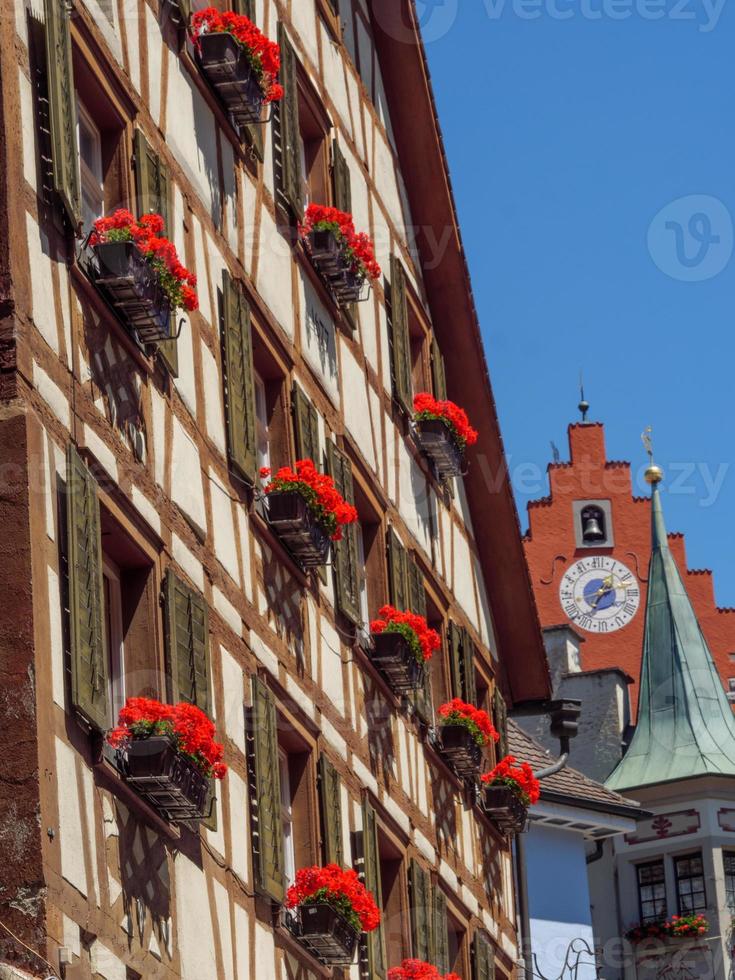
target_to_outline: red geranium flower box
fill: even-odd
[[[486,712],[455,697],[453,700],[440,706],[438,713],[440,717],[440,733],[441,751],[461,778],[471,778],[478,771],[482,756],[482,748],[493,740],[497,741],[499,736]]]
[[[395,967],[388,970],[388,980],[460,980],[459,976],[453,972],[444,975],[439,972],[438,968],[433,965],[417,959],[405,959],[399,967]]]
[[[380,924],[381,914],[375,903],[373,896],[360,881],[355,871],[332,864],[323,867],[315,866],[297,871],[295,884],[288,889],[285,908],[297,911],[296,936],[319,960],[329,965],[351,965],[360,933],[373,931]]]
[[[386,677],[396,693],[405,694],[422,686],[424,679],[425,663],[442,644],[437,632],[429,627],[425,618],[409,611],[400,611],[387,604],[379,610],[380,618],[370,623],[374,647],[370,658]]]
[[[503,759],[489,772],[481,776],[481,782],[485,785],[484,809],[505,833],[519,832],[524,828],[529,806],[536,803],[540,796],[540,783],[534,774],[531,766],[526,762],[518,764],[515,756],[509,755]]]
[[[345,306],[368,299],[369,283],[380,276],[381,270],[375,259],[373,243],[367,235],[356,232],[352,215],[334,208],[310,203],[307,209],[304,222],[300,227],[300,234],[312,262],[339,305]]]
[[[173,244],[162,235],[163,219],[157,214],[146,214],[138,220],[127,210],[119,209],[111,215],[96,220],[88,242],[95,258],[94,280],[133,331],[141,343],[158,343],[171,338],[171,311],[180,307],[191,311],[197,308],[196,279],[180,262]]]
[[[191,35],[201,69],[238,126],[259,123],[263,120],[263,107],[267,103],[279,100],[284,93],[277,81],[280,64],[280,50],[278,45],[267,38],[246,16],[229,11],[221,13],[214,8],[210,7],[194,13],[191,23]]]
[[[222,779],[228,770],[222,761],[223,747],[214,740],[214,725],[200,709],[191,704],[166,705],[152,699],[129,698],[120,713],[118,726],[108,734],[108,743],[117,750],[117,764],[122,775],[137,793],[169,820],[195,820],[204,818],[210,779]]]
[[[424,392],[416,395],[414,399],[414,428],[416,439],[421,449],[433,464],[441,479],[459,475],[462,471],[463,459],[466,446],[474,444],[479,434],[470,426],[466,413],[451,401],[439,401],[429,394]]]
[[[512,834],[521,832],[525,826],[528,812],[528,807],[524,804],[519,795],[506,785],[493,785],[485,788],[482,804],[485,811],[504,834]]]
[[[341,540],[343,526],[354,522],[357,518],[357,510],[340,496],[330,475],[318,473],[312,460],[297,461],[295,471],[288,467],[280,468],[265,487],[267,499],[267,519],[286,547],[305,568],[326,564],[329,558],[330,540]],[[262,468],[260,476],[264,479],[271,475],[270,469]]]

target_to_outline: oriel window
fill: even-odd
[[[705,911],[707,906],[702,857],[701,853],[676,858],[674,862],[675,868],[679,914],[687,914]]]

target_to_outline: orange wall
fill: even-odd
[[[528,505],[529,529],[524,542],[542,626],[546,627],[569,622],[559,603],[558,593],[560,581],[567,567],[578,557],[597,553],[611,556],[627,565],[641,581],[641,603],[635,617],[626,627],[611,634],[583,633],[585,640],[581,650],[583,670],[618,666],[637,680],[630,697],[635,709],[642,648],[648,566],[650,558],[650,499],[632,497],[631,464],[606,460],[603,425],[599,423],[579,424],[569,426],[570,463],[550,464],[549,469],[551,495]],[[684,582],[726,688],[728,677],[735,677],[735,663],[730,663],[729,654],[735,654],[735,610],[716,608],[711,571],[687,571],[684,536],[680,534],[669,534],[669,543],[683,577]],[[573,501],[582,499],[606,499],[612,502],[614,548],[576,549],[573,521]]]

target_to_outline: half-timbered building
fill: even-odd
[[[510,842],[481,811],[475,790],[458,779],[436,750],[435,708],[455,694],[491,710],[501,731],[507,705],[549,697],[546,664],[414,5],[410,0],[234,0],[281,49],[283,97],[254,122],[238,123],[204,73],[186,28],[192,9],[182,0],[4,0],[0,52],[0,292],[0,960],[20,976],[217,980],[328,977],[329,971],[292,933],[281,909],[286,888],[299,868],[333,861],[357,869],[384,911],[382,924],[338,977],[379,977],[411,954],[475,980],[512,976],[519,954]],[[178,821],[133,790],[104,739],[126,697],[193,702],[214,719],[229,769],[201,822]],[[146,343],[99,281],[88,237],[94,220],[119,208],[160,214],[182,261],[198,278],[199,310],[171,318],[164,337]],[[325,568],[310,570],[297,562],[270,525],[259,471],[309,457],[329,473],[358,514]],[[297,232],[307,202],[338,206],[373,238],[383,273],[364,302],[341,305],[312,262]],[[424,614],[443,639],[422,687],[398,697],[371,661],[368,623],[388,601]],[[480,432],[461,477],[441,481],[414,441],[411,398],[422,390],[460,402]]]

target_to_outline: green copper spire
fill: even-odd
[[[650,562],[637,726],[628,751],[606,782],[608,788],[618,791],[705,775],[735,775],[735,718],[668,544],[658,484],[663,476],[661,469],[652,465],[646,473],[652,485],[652,553]]]

